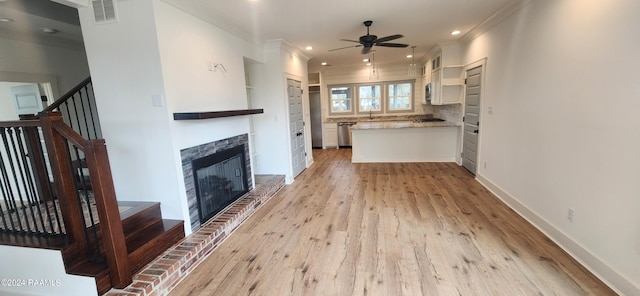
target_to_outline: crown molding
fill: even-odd
[[[481,35],[485,33],[518,11],[534,2],[536,0],[520,0],[510,2],[506,5],[501,8],[495,13],[486,19],[471,30],[459,39],[458,38],[458,42],[462,43],[466,43],[470,42]]]

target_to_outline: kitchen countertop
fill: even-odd
[[[412,128],[442,127],[457,127],[461,126],[461,124],[449,121],[435,122],[418,122],[406,120],[404,121],[388,121],[366,122],[359,122],[351,127],[351,130],[360,130],[383,129],[389,129]]]
[[[433,117],[433,114],[416,114],[412,115],[389,115],[383,116],[375,115],[371,118],[368,116],[346,117],[329,117],[325,119],[325,122],[333,123],[342,122],[377,122],[400,121],[408,121],[420,118]]]

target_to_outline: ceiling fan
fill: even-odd
[[[358,45],[339,48],[333,49],[328,50],[332,51],[355,47],[363,47],[362,54],[366,54],[370,52],[373,46],[394,47],[400,48],[404,48],[408,46],[408,44],[394,43],[387,43],[390,41],[403,37],[403,35],[399,34],[392,35],[380,38],[375,35],[369,35],[369,28],[374,21],[368,20],[363,22],[367,29],[367,34],[359,38],[359,40],[341,39],[341,41],[345,41],[359,43]]]

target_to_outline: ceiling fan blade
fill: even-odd
[[[340,41],[346,41],[350,42],[361,43],[359,41],[347,39],[340,39]]]
[[[363,47],[362,52],[362,54],[367,54],[371,51],[372,47]]]
[[[408,44],[390,43],[379,43],[375,45],[378,46],[389,47],[393,47],[402,48],[408,47]]]
[[[356,45],[344,47],[332,49],[327,50],[329,51],[334,51],[344,49],[357,47],[361,47],[362,45],[360,44],[358,45]]]
[[[376,39],[374,42],[375,43],[380,43],[389,41],[404,37],[400,34],[394,34],[396,35],[392,35]]]

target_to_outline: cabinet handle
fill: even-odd
[[[298,136],[302,136],[303,133],[301,132],[299,132],[295,135]]]
[[[475,132],[474,133],[476,134],[480,131],[477,129],[473,131]]]

